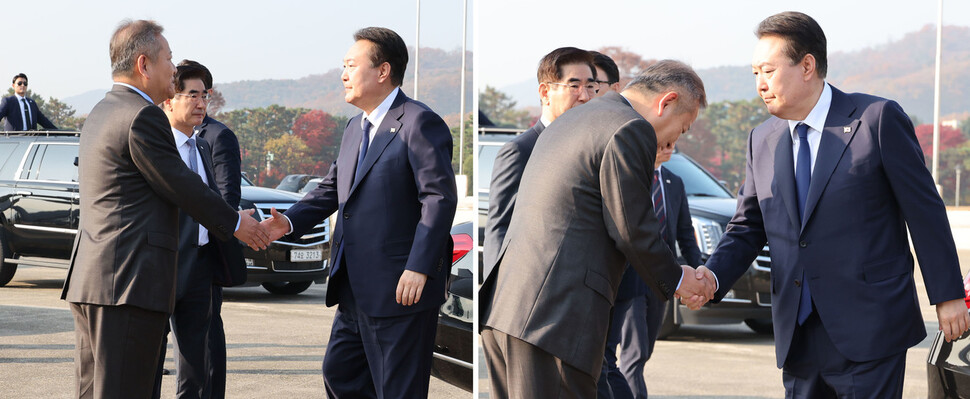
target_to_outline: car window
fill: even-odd
[[[0,143],[0,167],[5,166],[10,160],[11,156],[19,144],[15,143]]]
[[[710,175],[697,164],[680,154],[674,154],[670,160],[662,165],[681,178],[684,182],[686,192],[688,196],[701,196],[723,198],[733,198],[733,196]]]
[[[491,181],[494,162],[498,152],[504,143],[482,143],[479,148],[479,155],[478,159],[479,163],[478,172],[478,186],[480,191],[487,191]]]
[[[71,144],[50,144],[48,145],[40,145],[34,158],[34,166],[30,168],[27,179],[36,180],[66,182],[78,182],[78,170],[74,163],[75,158],[78,156],[78,146]]]

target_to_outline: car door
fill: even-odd
[[[17,199],[8,212],[11,227],[9,236],[11,248],[21,256],[32,256],[48,258],[69,259],[74,238],[77,232],[78,184],[78,172],[75,163],[78,152],[78,144],[67,142],[37,142],[31,144],[18,172],[15,194]]]

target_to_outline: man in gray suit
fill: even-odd
[[[269,237],[251,216],[252,210],[237,213],[215,192],[184,164],[177,150],[169,122],[164,112],[156,104],[174,96],[172,55],[160,25],[152,21],[123,21],[112,37],[109,47],[115,85],[90,113],[81,133],[79,153],[80,227],[62,297],[70,303],[75,322],[76,342],[75,360],[78,398],[145,398],[151,395],[162,338],[169,315],[173,311],[176,283],[176,256],[179,231],[178,210],[182,209],[207,228],[217,240],[230,240],[235,236],[255,248],[265,248]]]
[[[688,129],[706,100],[702,81],[690,67],[680,62],[665,60],[647,68],[620,93],[611,93],[566,112],[540,136],[522,177],[516,207],[493,276],[483,284],[480,299],[488,304],[481,317],[484,322],[482,341],[490,373],[491,393],[496,398],[594,397],[602,363],[611,307],[627,261],[659,296],[667,299],[675,294],[695,300],[712,297],[715,282],[695,276],[693,267],[680,265],[660,237],[660,227],[652,206],[651,187],[657,145],[669,145]],[[653,125],[643,115],[656,115]]]
[[[533,126],[504,145],[496,155],[489,190],[489,200],[488,219],[485,228],[485,240],[483,246],[484,278],[487,278],[497,261],[497,256],[511,219],[521,176],[537,139],[544,129],[564,112],[573,107],[588,102],[595,94],[595,68],[591,54],[587,51],[572,47],[562,47],[554,50],[543,57],[540,61],[537,74],[539,84],[538,93],[542,104],[540,120]]]

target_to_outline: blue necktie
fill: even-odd
[[[364,159],[369,145],[369,141],[370,131],[373,125],[369,120],[365,118],[364,120],[363,131],[358,159],[356,168],[355,173],[355,179],[363,164]]]
[[[363,163],[369,144],[369,133],[373,125],[368,119],[364,118],[363,130],[359,154],[355,171],[355,178],[362,168]],[[337,255],[335,258],[335,264],[331,266],[330,276],[333,277],[339,269],[342,260],[344,249],[344,240],[341,240],[338,249]]]
[[[811,152],[807,138],[807,132],[808,126],[803,123],[799,123],[796,127],[796,132],[799,139],[799,147],[797,156],[796,171],[795,175],[799,218],[804,223],[805,213],[805,207],[811,179]],[[798,324],[802,326],[812,312],[812,303],[807,274],[803,269],[801,292],[798,308]]]
[[[186,143],[189,147],[189,168],[198,175],[197,152],[196,142],[194,138],[189,138]]]
[[[652,194],[653,196],[654,209],[658,220],[662,239],[666,242],[667,236],[666,215],[665,211],[664,200],[661,185],[659,170],[655,170],[654,177]]]

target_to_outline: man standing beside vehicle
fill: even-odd
[[[151,397],[162,339],[175,300],[178,209],[186,211],[220,240],[239,238],[254,248],[264,248],[269,242],[266,232],[251,216],[252,211],[235,212],[193,172],[183,162],[176,147],[167,117],[157,105],[175,94],[171,51],[159,25],[151,20],[125,21],[113,33],[109,46],[114,86],[89,114],[81,133],[79,150],[80,225],[62,295],[70,304],[75,323],[76,397]]]
[[[325,387],[330,398],[425,398],[428,394],[433,349],[439,309],[445,298],[445,284],[450,272],[452,245],[450,231],[457,205],[457,188],[452,165],[452,135],[444,121],[424,104],[408,98],[401,89],[409,53],[403,40],[391,29],[372,27],[359,30],[354,35],[355,42],[344,58],[342,79],[345,90],[345,100],[364,112],[349,120],[338,156],[321,184],[283,214],[272,210],[272,218],[265,220],[272,240],[287,234],[299,236],[332,213],[339,212],[333,236],[332,268],[327,291],[327,306],[338,305],[323,365]]]
[[[48,129],[58,129],[40,110],[34,100],[26,97],[28,82],[27,77],[24,73],[20,73],[14,76],[12,85],[15,95],[3,98],[0,102],[0,119],[5,119],[4,130],[11,131],[18,131],[35,130],[38,124]]]
[[[233,131],[225,125],[212,117],[208,109],[201,125],[197,127],[199,137],[207,141],[211,150],[212,172],[220,193],[225,201],[234,209],[239,209],[241,194],[241,155],[238,140]],[[227,362],[225,333],[221,313],[223,298],[223,286],[232,286],[244,283],[246,278],[246,271],[242,253],[236,254],[241,261],[239,273],[234,273],[230,270],[216,275],[212,285],[212,312],[209,330],[210,375],[211,399],[223,399],[225,394]],[[213,91],[213,79],[209,70],[197,61],[183,60],[178,66],[193,65],[200,67],[204,72],[202,80],[207,93],[211,98]]]

